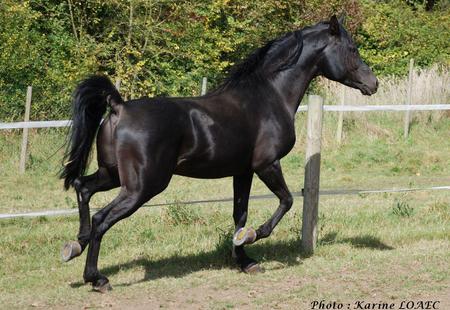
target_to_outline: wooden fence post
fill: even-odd
[[[303,196],[304,196],[303,205],[302,241],[302,247],[305,253],[309,254],[313,254],[317,240],[318,203],[319,199],[320,166],[321,152],[322,121],[323,117],[323,99],[319,96],[314,95],[309,97],[308,105],[307,124],[307,140],[306,157],[305,174]]]
[[[115,82],[115,86],[118,91],[120,91],[121,81],[120,77],[119,79],[118,77]]]
[[[412,96],[413,80],[414,60],[415,59],[410,59],[409,68],[408,86],[407,93],[407,97],[406,104],[411,106],[412,102]],[[407,110],[405,114],[404,123],[404,138],[406,139],[408,138],[411,119],[411,111]]]
[[[27,155],[28,135],[28,128],[23,128],[23,136],[22,141],[20,158],[19,167],[19,171],[22,175],[25,172]],[[29,120],[31,106],[32,92],[32,86],[28,86],[27,91],[25,110],[24,122],[28,122]]]
[[[343,128],[343,124],[344,112],[342,111],[339,112],[338,125],[336,135],[336,139],[338,144],[341,144],[342,140]],[[341,86],[341,96],[340,105],[344,105],[345,104],[346,96],[346,86],[342,85]]]
[[[203,76],[202,81],[201,94],[202,96],[206,94],[207,88],[207,79],[208,78],[204,77]]]

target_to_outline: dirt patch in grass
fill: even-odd
[[[365,303],[378,303],[382,302],[395,303],[398,310],[401,301],[439,301],[439,309],[450,309],[450,287],[444,288],[438,293],[420,293],[401,296],[395,296],[396,292],[391,292],[385,287],[377,287],[356,277],[351,281],[326,274],[322,277],[317,278],[311,277],[286,276],[280,279],[280,274],[275,275],[271,281],[270,277],[250,276],[241,274],[238,281],[225,286],[211,281],[190,287],[176,288],[163,290],[159,289],[140,289],[135,291],[119,292],[113,292],[103,295],[94,292],[83,302],[52,307],[56,309],[97,309],[101,308],[120,309],[188,309],[293,309],[311,309],[311,302],[316,301],[335,302],[349,304],[352,310],[357,301],[361,301]],[[211,277],[208,271],[198,272],[197,277]],[[341,270],[342,274],[347,274],[350,270]],[[355,298],[354,291],[359,291],[359,296]],[[347,298],[346,293],[353,297]],[[34,305],[39,307],[39,303]]]

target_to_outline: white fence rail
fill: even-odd
[[[71,120],[58,120],[56,121],[38,121],[20,122],[4,123],[0,123],[0,130],[3,129],[14,129],[35,128],[43,128],[62,127],[66,127],[71,126],[72,122]]]
[[[323,107],[324,111],[337,112],[359,112],[382,111],[390,112],[403,111],[439,111],[450,110],[450,104],[416,105],[396,105],[391,105],[324,105]],[[68,127],[69,127],[73,121],[69,120],[56,120],[54,121],[40,121],[18,122],[14,122],[8,123],[0,122],[0,130],[11,129],[38,128]],[[300,106],[296,112],[306,112],[308,108],[307,106]]]
[[[450,110],[450,104],[438,104],[430,105],[426,104],[422,105],[397,105],[391,104],[393,105],[324,105],[324,111],[347,112],[359,112],[382,111],[389,111],[393,112],[398,111],[429,111]],[[305,112],[307,108],[305,105]]]

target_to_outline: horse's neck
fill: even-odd
[[[303,97],[311,81],[315,76],[315,72],[308,71],[294,70],[294,68],[291,72],[282,73],[274,82],[276,88],[283,98],[283,103],[293,118]]]
[[[310,83],[317,75],[319,70],[318,66],[318,62],[321,56],[321,53],[325,46],[310,43],[308,38],[304,41],[304,45],[302,53],[296,66],[288,70],[279,73],[272,83],[278,91],[284,97],[283,103],[293,118],[304,95]]]

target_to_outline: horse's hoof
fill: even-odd
[[[78,256],[82,253],[82,249],[80,243],[76,241],[71,241],[64,244],[64,245],[61,252],[61,256],[63,261],[66,262]]]
[[[93,289],[94,291],[102,293],[102,294],[107,293],[107,292],[112,290],[112,287],[107,279],[99,279],[93,285]]]
[[[233,239],[233,244],[236,246],[240,246],[245,244],[249,244],[253,243],[256,239],[257,235],[255,230],[252,227],[248,228],[242,227],[234,234]]]
[[[254,263],[242,268],[242,270],[243,272],[249,274],[254,274],[263,273],[264,271],[264,270],[258,263]]]

